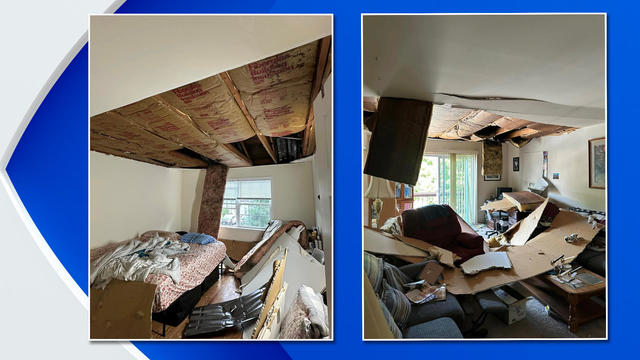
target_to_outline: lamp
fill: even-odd
[[[372,176],[371,175],[369,185],[365,193],[365,197],[370,199],[374,199],[373,203],[373,207],[376,213],[376,224],[378,228],[380,225],[378,220],[379,220],[380,213],[383,207],[383,202],[380,198],[395,198],[395,194],[391,188],[389,181],[385,179]]]

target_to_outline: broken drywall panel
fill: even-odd
[[[448,139],[453,139],[466,138],[486,127],[493,123],[495,121],[502,117],[483,110],[472,113],[472,116],[466,115],[458,120],[452,128],[440,135],[441,138]]]
[[[503,211],[507,212],[516,209],[516,207],[512,202],[507,199],[503,198],[503,199],[490,202],[486,203],[479,208],[484,211],[491,211],[489,212],[498,211]]]
[[[241,110],[238,106],[228,88],[218,74],[166,92],[159,95],[166,102],[187,114],[205,133],[220,143],[232,143],[246,140],[255,134]]]
[[[283,281],[287,257],[288,249],[285,248],[281,259],[277,260],[273,263],[273,275],[267,287],[267,288],[264,300],[264,306],[259,316],[256,324],[253,330],[251,338],[255,340],[263,327],[271,310],[274,306],[283,286]]]
[[[444,281],[447,285],[447,290],[456,295],[467,294],[474,294],[498,286],[532,277],[553,269],[552,261],[563,255],[567,258],[579,255],[602,228],[601,224],[593,228],[585,218],[578,214],[572,212],[561,210],[554,219],[549,229],[530,240],[523,245],[507,247],[505,251],[512,264],[512,268],[508,270],[502,269],[493,269],[481,272],[472,276],[466,276],[460,268],[445,268],[443,272]],[[563,237],[574,233],[578,233],[578,241],[571,243],[566,243]]]
[[[254,118],[257,126],[261,133],[268,136],[277,137],[290,135],[304,130],[308,116],[312,84],[316,70],[318,42],[316,41],[277,55],[229,71],[230,76],[241,95],[243,101]]]
[[[152,305],[154,300],[156,285],[137,281],[125,281],[114,279],[104,289],[90,288],[90,339],[147,339],[151,337],[152,321]]]
[[[501,143],[484,140],[482,148],[482,175],[502,175],[502,147]]]
[[[460,119],[468,116],[475,110],[456,108],[444,105],[434,105],[433,108],[431,120],[428,131],[428,136],[432,138],[440,137],[441,134],[449,129],[452,125]],[[376,112],[377,110],[377,99],[376,101]]]
[[[507,253],[502,251],[495,252],[491,252],[475,256],[461,264],[460,267],[466,275],[473,275],[486,270],[499,268],[502,269],[510,269],[512,266]]]
[[[509,201],[518,208],[518,210],[522,212],[531,211],[535,209],[542,203],[545,201],[545,198],[533,192],[527,191],[520,191],[516,192],[504,192],[503,197]]]
[[[364,250],[372,253],[389,255],[404,256],[427,258],[430,255],[428,253],[415,247],[398,240],[393,235],[387,234],[370,228],[364,227]]]
[[[519,246],[523,245],[528,241],[538,225],[549,200],[545,199],[533,212],[505,232],[504,235],[508,240],[510,245],[515,246]]]
[[[450,251],[428,243],[424,241],[409,237],[398,235],[393,236],[402,242],[427,252],[428,254],[436,256],[440,263],[449,267],[454,267],[454,263],[459,257]]]

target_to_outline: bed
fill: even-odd
[[[226,255],[226,248],[223,242],[217,241],[206,245],[190,244],[190,248],[187,253],[176,255],[180,262],[180,282],[176,284],[169,276],[162,274],[149,274],[143,282],[157,285],[152,309],[153,319],[167,325],[176,326],[187,316],[200,298],[219,278],[219,267]],[[102,256],[130,240],[115,243],[91,250],[90,260],[92,264]],[[179,235],[170,232],[175,235],[160,234],[160,236],[167,237],[172,240],[178,239]],[[145,237],[141,236],[140,241],[146,241]]]

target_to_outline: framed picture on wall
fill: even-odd
[[[590,139],[588,143],[589,149],[589,187],[591,188],[604,189],[606,182],[606,150],[605,137]]]
[[[499,174],[497,175],[484,175],[484,181],[500,181],[501,179],[501,175]]]
[[[519,157],[514,157],[513,160],[513,170],[514,172],[518,172],[519,170]]]

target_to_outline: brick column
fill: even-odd
[[[219,164],[209,166],[205,176],[200,210],[198,220],[198,232],[214,236],[217,240],[221,218],[221,214],[227,174],[228,170],[227,166]]]

